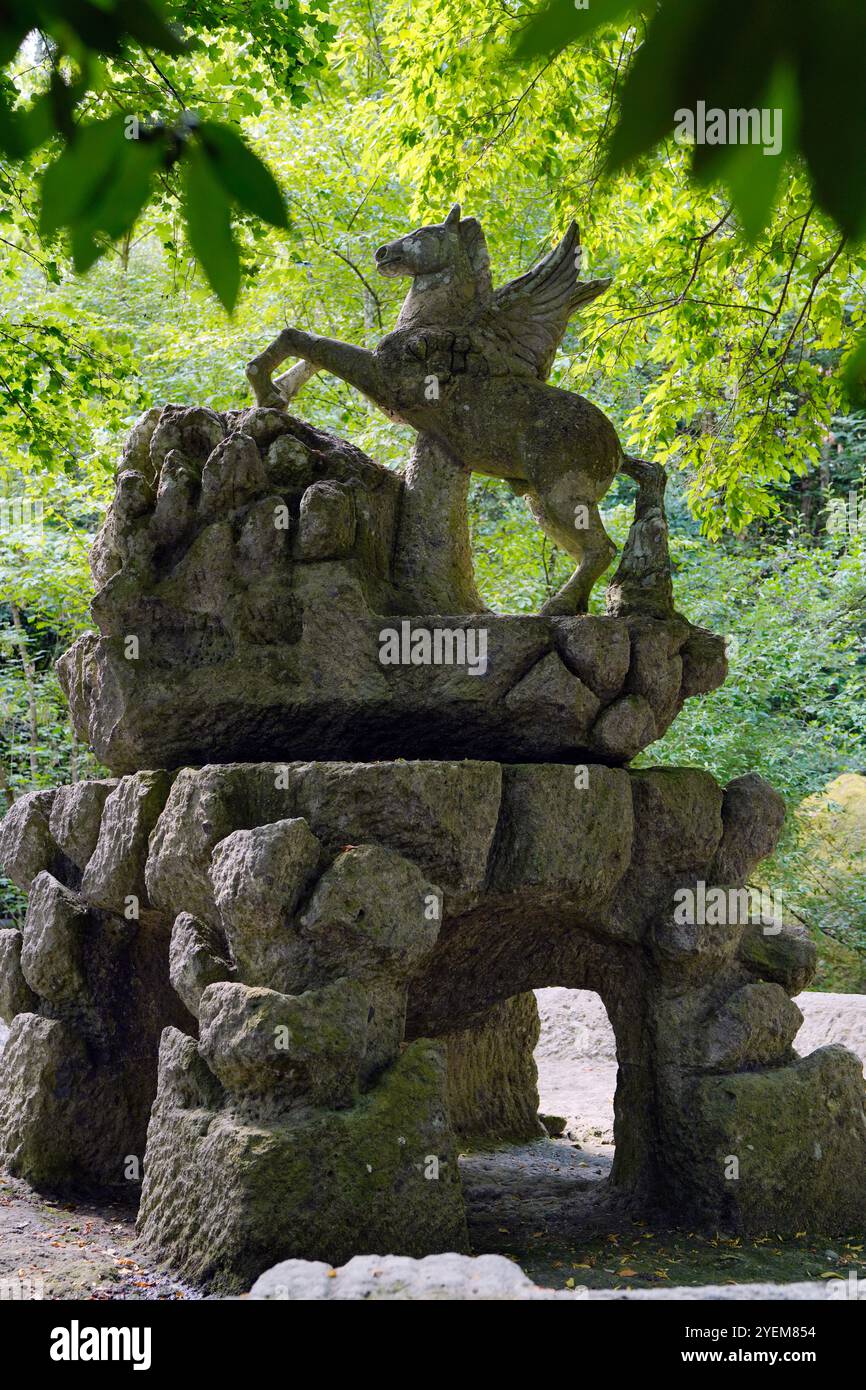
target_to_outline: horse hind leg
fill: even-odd
[[[544,603],[540,611],[543,615],[570,616],[587,611],[592,588],[616,555],[616,547],[604,529],[598,507],[595,503],[570,502],[566,505],[534,491],[528,491],[526,495],[533,514],[541,527],[554,542],[578,561],[576,569],[560,590]]]

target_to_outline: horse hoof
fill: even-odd
[[[580,616],[588,611],[587,603],[581,604],[566,600],[562,601],[554,597],[543,604],[539,610],[539,616],[546,617],[569,617]]]
[[[246,377],[255,397],[257,406],[261,408],[269,408],[286,409],[286,399],[270,379],[260,381],[260,368],[254,360],[248,364],[245,370]]]

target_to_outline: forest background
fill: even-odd
[[[109,501],[123,436],[142,409],[166,401],[234,409],[249,401],[242,365],[287,323],[371,347],[393,325],[406,285],[374,276],[373,249],[423,221],[440,221],[456,199],[485,226],[497,284],[524,272],[576,218],[586,255],[583,275],[612,277],[612,287],[573,320],[551,380],[587,396],[611,416],[628,450],[665,463],[677,605],[693,620],[728,636],[731,671],[724,688],[690,704],[643,761],[704,765],[722,782],[753,769],[775,783],[790,807],[784,839],[762,878],[819,940],[822,988],[866,991],[866,416],[849,371],[866,319],[866,243],[849,229],[791,140],[759,188],[749,170],[729,165],[694,176],[691,151],[663,132],[651,149],[611,171],[609,160],[623,95],[647,45],[648,19],[626,5],[599,0],[602,23],[563,50],[526,30],[534,9],[515,0],[226,0],[177,0],[166,11],[176,45],[146,29],[94,56],[64,25],[64,0],[40,4],[46,26],[0,48],[0,472],[0,813],[25,791],[100,774],[91,753],[76,742],[53,668],[56,658],[90,623],[87,551]],[[474,479],[470,516],[476,569],[486,602],[504,612],[533,612],[571,568],[503,483]],[[298,399],[299,414],[352,439],[382,464],[403,468],[412,441],[337,379],[317,376]],[[82,131],[120,120],[125,153],[100,194]],[[604,505],[606,527],[621,546],[632,514],[632,484],[618,479]],[[0,920],[20,920],[24,898],[0,878]],[[266,163],[278,192],[231,142],[238,137]],[[31,121],[26,140],[4,133],[4,112]],[[123,16],[131,6],[108,0],[92,7]]]

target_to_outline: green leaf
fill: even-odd
[[[577,8],[573,0],[552,0],[549,4],[530,19],[514,44],[514,56],[520,61],[552,55],[571,43],[586,37],[598,27],[609,24],[624,13],[635,8],[635,0],[590,0],[585,8]]]
[[[157,49],[166,53],[182,53],[186,46],[178,36],[165,22],[160,5],[152,0],[119,0],[114,10],[130,37],[134,39],[144,47]]]
[[[167,53],[181,53],[185,47],[182,41],[167,25],[157,0],[118,0],[111,5],[92,0],[66,0],[60,4],[46,4],[45,26],[53,33],[59,31],[62,38],[64,27],[73,33],[87,49],[111,55],[119,54],[131,42]]]
[[[77,225],[70,230],[70,244],[75,271],[79,274],[85,273],[99,258],[104,250],[95,239],[90,229],[81,225]]]
[[[20,114],[20,127],[23,151],[28,152],[39,147],[54,134],[57,128],[53,92],[49,91],[41,95],[30,108]]]
[[[846,394],[852,407],[856,409],[866,408],[866,335],[855,346],[852,352],[847,359],[844,369],[844,385]]]
[[[820,23],[816,23],[814,8],[801,16],[798,68],[802,107],[802,149],[810,167],[819,201],[849,236],[866,235],[866,171],[863,166],[866,149],[866,103],[863,91],[863,56],[866,51],[866,7],[841,0],[823,0]]]
[[[204,121],[199,128],[199,135],[210,162],[211,170],[226,191],[246,210],[279,228],[287,228],[288,220],[280,188],[271,172],[243,141],[236,131],[224,124]]]
[[[237,300],[240,281],[240,268],[237,250],[232,233],[229,204],[222,186],[215,179],[204,151],[196,146],[191,146],[185,158],[185,213],[190,245],[201,266],[210,285],[227,311],[231,313]]]
[[[772,112],[772,126],[767,130],[778,136],[780,147],[776,154],[765,154],[763,144],[744,144],[702,148],[712,152],[710,157],[695,161],[696,173],[705,182],[718,177],[729,189],[747,240],[753,245],[769,220],[779,191],[782,172],[786,167],[786,155],[796,149],[798,108],[796,89],[791,71],[781,67],[774,75],[770,88],[758,105],[757,110]]]
[[[0,67],[4,67],[12,61],[33,25],[32,15],[29,19],[22,6],[15,5],[14,9],[18,12],[10,14],[5,7],[0,18]]]
[[[22,128],[21,116],[19,112],[13,110],[13,104],[17,95],[15,87],[4,74],[0,73],[0,149],[12,159],[20,159],[26,152],[27,145]]]
[[[40,226],[43,235],[49,236],[64,226],[71,226],[101,196],[114,168],[122,158],[126,143],[124,136],[124,117],[117,115],[80,129],[73,144],[68,145],[46,171],[42,180],[42,198]]]
[[[102,196],[92,204],[82,222],[85,229],[93,233],[101,233],[113,240],[125,234],[134,224],[149,198],[153,177],[163,158],[165,147],[155,141],[128,140],[110,181],[102,188]]]
[[[670,0],[655,13],[646,38],[631,66],[623,89],[621,117],[611,142],[610,167],[617,170],[652,148],[662,138],[675,129],[682,111],[695,111],[699,100],[708,108],[749,108],[755,106],[768,87],[775,63],[778,0],[759,0],[747,7],[731,7],[727,0]],[[717,146],[698,146],[695,158],[698,169],[718,152]]]

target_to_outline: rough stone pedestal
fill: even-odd
[[[239,1288],[257,1266],[291,1255],[341,1262],[359,1243],[414,1254],[466,1245],[453,1128],[472,1129],[470,1098],[496,1088],[498,1121],[479,1108],[475,1133],[529,1114],[534,1103],[532,1018],[515,997],[552,984],[596,990],[606,1004],[617,1038],[616,1156],[612,1182],[621,1192],[677,1219],[745,1230],[845,1227],[866,1215],[866,1130],[855,1058],[833,1047],[798,1061],[790,1047],[801,1018],[792,1000],[814,968],[814,949],[792,930],[758,923],[682,924],[673,905],[680,888],[738,887],[772,845],[781,823],[780,799],[757,777],[740,778],[724,790],[700,770],[590,768],[586,785],[572,767],[464,762],[216,765],[163,778],[124,777],[105,801],[100,831],[77,897],[86,912],[88,891],[106,901],[109,884],[139,884],[153,929],[171,930],[169,976],[199,1029],[168,1027],[162,1038],[158,1094],[148,1133],[141,1221],[147,1243],[189,1276]],[[49,829],[27,867],[39,870],[30,911],[42,921],[46,861],[58,867]],[[504,1066],[505,1019],[522,1019],[523,1066]],[[18,810],[19,840],[37,845],[39,803]],[[25,1128],[33,1111],[6,1083],[6,1110]],[[16,1071],[26,1015],[15,1020],[9,1046]]]
[[[266,408],[227,413],[170,406],[143,416],[128,441],[112,505],[92,552],[94,624],[59,661],[58,670],[76,729],[112,771],[267,758],[366,758],[435,757],[625,762],[665,732],[686,700],[719,686],[726,672],[723,640],[668,611],[639,612],[633,601],[606,615],[501,615],[484,610],[472,584],[466,512],[467,474],[420,443],[404,480],[348,444],[281,411]],[[399,644],[399,660],[382,660],[383,643]],[[420,649],[438,631],[439,648]],[[462,643],[478,660],[459,660]]]
[[[137,1176],[149,1111],[140,1217],[145,1243],[188,1277],[239,1291],[265,1266],[297,1256],[339,1264],[360,1252],[418,1256],[467,1246],[456,1136],[485,1140],[537,1133],[532,990],[549,985],[596,991],[617,1035],[614,1190],[636,1213],[741,1231],[848,1230],[866,1223],[866,1125],[858,1060],[834,1046],[798,1059],[791,1047],[801,1019],[793,1002],[815,970],[812,943],[781,923],[756,920],[743,885],[776,844],[784,813],[780,797],[758,776],[739,777],[723,789],[700,768],[629,768],[626,763],[667,729],[686,699],[717,686],[725,674],[723,643],[671,612],[660,474],[631,461],[644,493],[605,616],[414,618],[422,633],[486,634],[486,665],[382,659],[382,633],[424,610],[450,566],[410,584],[424,478],[405,485],[349,446],[276,410],[216,413],[175,407],[149,413],[132,433],[111,511],[94,552],[96,625],[60,663],[77,725],[119,777],[21,798],[0,827],[0,864],[31,896],[24,931],[0,934],[0,1012],[12,1025],[0,1065],[0,1158],[34,1182],[84,1186]]]

